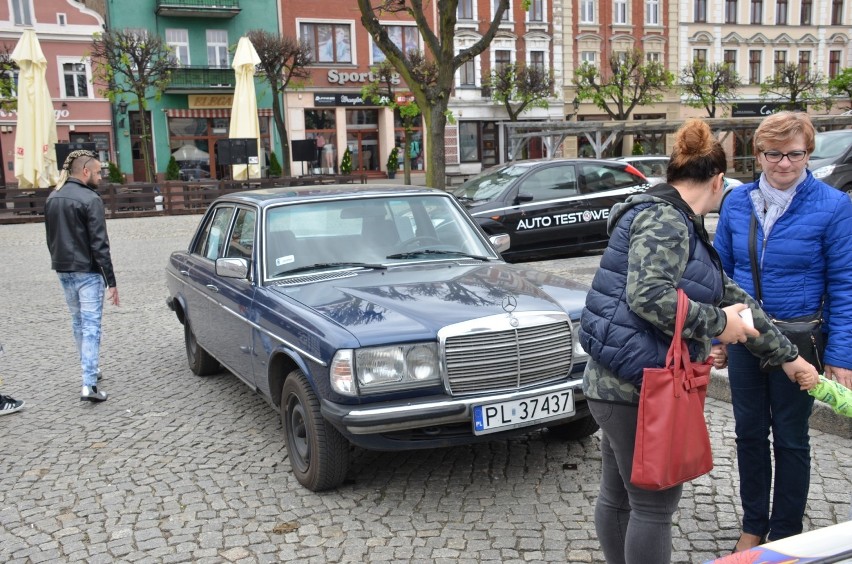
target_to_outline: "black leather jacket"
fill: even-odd
[[[102,274],[108,287],[116,287],[116,282],[110,254],[110,247],[106,227],[103,201],[96,191],[74,178],[70,178],[59,190],[55,190],[48,196],[45,206],[45,220],[47,243],[51,255],[52,269],[61,272],[96,272]]]

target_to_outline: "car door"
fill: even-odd
[[[589,240],[597,239],[603,242],[608,240],[607,229],[607,224],[612,206],[619,202],[623,202],[631,195],[644,192],[648,186],[645,180],[637,173],[632,172],[634,167],[614,164],[594,162],[586,162],[579,165],[581,182],[579,184],[585,206],[583,213],[574,219],[578,230],[582,232],[582,236]]]
[[[563,245],[574,238],[576,227],[575,217],[585,209],[586,204],[579,192],[577,173],[575,165],[571,163],[555,163],[537,167],[518,180],[513,188],[518,191],[514,196],[515,205],[504,214],[503,222],[511,239],[511,252],[523,252]]]
[[[249,266],[249,278],[237,278],[221,276],[215,273],[207,287],[210,291],[217,304],[211,316],[211,329],[214,355],[230,370],[252,387],[254,380],[252,373],[252,328],[249,319],[256,286],[255,252],[257,239],[256,226],[257,211],[253,208],[237,206],[228,232],[222,254],[222,258],[245,259]]]
[[[218,308],[218,297],[211,289],[215,281],[215,260],[224,253],[226,236],[234,213],[234,205],[218,205],[206,215],[203,226],[190,251],[190,260],[180,272],[189,286],[185,296],[187,304],[187,316],[199,345],[218,359],[219,354],[214,345],[213,319],[216,314],[214,310]]]

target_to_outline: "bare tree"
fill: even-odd
[[[540,68],[515,64],[507,64],[492,72],[490,80],[492,91],[492,98],[504,106],[509,116],[510,121],[517,121],[521,113],[531,108],[548,108],[548,98],[553,97],[554,79],[552,73]]]
[[[614,120],[622,121],[627,120],[634,109],[638,106],[650,105],[662,101],[664,94],[674,84],[674,75],[657,62],[645,62],[644,53],[638,49],[624,52],[614,53],[610,56],[605,71],[585,62],[575,72],[574,82],[578,89],[577,97],[581,100],[590,100],[600,109],[604,111]]]
[[[448,121],[448,105],[454,83],[455,71],[484,51],[494,38],[504,14],[509,7],[509,0],[497,0],[492,20],[484,34],[469,47],[456,53],[455,41],[458,0],[434,0],[428,4],[420,0],[358,0],[362,23],[385,56],[405,81],[422,112],[426,131],[426,149],[430,159],[426,174],[427,185],[443,188],[446,182],[445,128]],[[380,23],[380,18],[386,18],[388,13],[393,14],[401,13],[412,18],[416,24],[422,43],[423,50],[410,50],[404,53],[390,38],[385,27]],[[434,16],[437,29],[432,29],[429,22]]]
[[[142,152],[147,182],[153,182],[156,177],[153,160],[150,150],[151,133],[147,116],[148,98],[159,99],[170,80],[171,68],[175,65],[171,49],[160,36],[129,29],[109,29],[102,33],[96,34],[90,55],[93,62],[95,81],[103,85],[99,92],[113,103],[124,94],[133,95],[141,112]]]
[[[680,91],[686,95],[686,105],[694,108],[706,110],[708,117],[715,118],[717,109],[727,106],[738,97],[738,91],[740,84],[740,77],[732,65],[728,63],[716,63],[708,64],[696,61],[680,70]]]
[[[247,36],[252,43],[261,61],[258,67],[261,75],[271,87],[273,102],[273,117],[281,141],[283,173],[286,177],[291,175],[291,160],[289,143],[282,103],[283,94],[293,81],[303,81],[310,78],[311,50],[308,45],[288,36],[280,36],[261,29],[255,29],[248,32]]]
[[[802,69],[797,63],[787,63],[761,84],[760,95],[762,100],[780,101],[784,109],[794,110],[803,109],[810,105],[818,109],[822,108],[829,109],[832,103],[826,92],[826,86],[821,72],[808,69]]]
[[[404,175],[404,184],[411,185],[411,156],[409,150],[416,121],[421,114],[420,108],[412,100],[407,98],[403,100],[398,99],[394,90],[394,83],[399,81],[397,72],[391,63],[386,60],[371,68],[376,80],[367,83],[362,89],[363,98],[370,100],[379,105],[389,107],[399,113],[405,135],[403,151]]]

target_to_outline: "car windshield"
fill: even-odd
[[[448,191],[461,200],[472,201],[486,201],[494,198],[501,194],[510,183],[527,172],[531,165],[525,164],[512,164],[508,165],[501,165],[486,170],[457,187]]]
[[[814,160],[825,159],[836,157],[846,151],[852,142],[852,130],[839,134],[825,134],[817,133],[815,137],[815,148],[809,158]]]
[[[468,257],[483,260],[495,259],[496,255],[486,240],[481,237],[464,212],[454,200],[444,195],[408,195],[402,196],[313,201],[267,208],[264,235],[264,278],[273,279],[292,274],[332,269],[384,268],[389,265],[422,261],[451,260]]]

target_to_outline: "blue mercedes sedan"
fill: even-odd
[[[586,357],[578,343],[576,328],[587,288],[550,274],[503,262],[499,252],[509,244],[506,234],[488,238],[454,196],[439,190],[399,186],[345,185],[254,190],[223,196],[210,205],[187,249],[172,253],[167,266],[168,304],[184,327],[186,351],[190,370],[201,377],[227,368],[280,412],[290,464],[297,480],[312,492],[336,487],[346,478],[352,446],[384,450],[421,449],[498,439],[544,427],[560,438],[581,438],[597,431],[582,394],[581,379]]]

